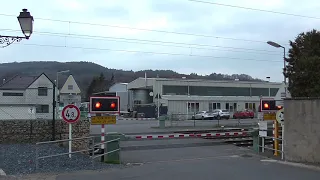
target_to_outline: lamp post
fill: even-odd
[[[286,59],[285,55],[286,51],[284,46],[282,46],[279,44],[275,42],[271,41],[267,41],[267,45],[268,44],[274,47],[279,48],[283,48],[283,70],[284,76],[285,92],[285,97],[287,97],[287,88],[286,83],[287,85],[286,80],[285,72],[286,70]]]
[[[24,35],[24,37],[18,36],[6,36],[0,35],[0,44],[2,48],[6,47],[10,45],[15,42],[19,42],[23,39],[29,39],[33,31],[33,22],[34,20],[30,13],[27,9],[22,9],[22,11],[17,18],[19,22],[21,30]]]

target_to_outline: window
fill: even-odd
[[[73,85],[68,85],[68,90],[73,90]]]
[[[250,96],[250,88],[236,87],[215,87],[197,86],[191,86],[189,87],[190,93],[190,95],[205,96]]]
[[[48,88],[46,87],[39,87],[38,90],[38,96],[47,96],[48,94]]]
[[[3,96],[23,96],[23,93],[9,92],[3,92]]]
[[[189,101],[188,106],[188,112],[195,112],[193,113],[199,112],[199,103],[190,103]]]
[[[134,104],[141,104],[141,100],[134,100]]]
[[[255,103],[245,103],[245,109],[250,109],[248,110],[256,111],[256,107]]]
[[[37,105],[36,108],[36,113],[49,113],[49,105]]]
[[[279,91],[279,88],[270,88],[270,96],[276,96],[277,92]]]
[[[269,96],[269,88],[251,88],[251,96]]]
[[[163,88],[163,94],[166,95],[188,95],[188,86],[174,86],[164,85]]]
[[[225,109],[229,110],[229,103],[226,103],[225,105]]]
[[[209,111],[212,112],[216,109],[221,109],[221,104],[219,103],[209,103]]]

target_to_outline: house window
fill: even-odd
[[[23,96],[23,93],[9,92],[3,92],[3,96]]]
[[[47,96],[48,94],[48,88],[46,87],[39,87],[38,90],[38,96]]]
[[[36,108],[36,113],[49,113],[49,105],[37,105]]]
[[[68,85],[68,90],[73,90],[73,85]]]

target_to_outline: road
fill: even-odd
[[[99,172],[94,171],[90,172],[79,172],[67,174],[62,174],[55,177],[56,180],[84,180],[88,179],[95,180],[103,179],[114,180],[122,179],[139,180],[161,180],[165,179],[170,180],[180,179],[187,180],[193,180],[197,179],[206,180],[218,179],[233,180],[268,180],[272,179],[291,180],[299,180],[303,179],[310,180],[318,180],[320,175],[319,171],[298,167],[291,166],[266,159],[257,155],[250,153],[250,150],[229,145],[222,145],[218,146],[209,146],[193,147],[175,148],[148,150],[130,151],[124,151],[121,156],[128,167],[123,169],[116,169]]]
[[[193,120],[179,121],[172,121],[174,122],[167,121],[165,126],[170,128],[161,129],[157,128],[154,127],[158,127],[158,121],[154,120],[118,120],[116,125],[106,125],[106,132],[116,132],[128,134],[129,133],[144,133],[165,132],[189,129],[206,129],[210,128],[217,127],[218,123],[218,121],[216,120],[198,120],[194,122]],[[239,125],[239,124],[238,120],[231,119],[229,120],[220,120],[218,125],[230,125],[234,124],[235,126]],[[101,126],[97,125],[90,127],[91,134],[101,134]],[[240,121],[240,124],[252,124],[257,122],[259,120],[255,119],[246,119]],[[194,124],[195,122],[195,126],[194,128]]]

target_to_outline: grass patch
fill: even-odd
[[[107,160],[105,161],[104,162],[104,163],[111,164],[120,164],[120,161],[118,160]]]

